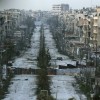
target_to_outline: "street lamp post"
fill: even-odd
[[[57,94],[59,85],[58,87],[57,85],[56,96],[56,100],[57,100]]]
[[[57,100],[57,98],[58,86],[57,87],[56,96],[56,100]]]

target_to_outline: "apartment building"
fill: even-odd
[[[69,5],[67,4],[57,4],[52,6],[52,10],[55,15],[59,15],[61,13],[69,11]]]
[[[93,27],[92,25],[93,29],[93,38],[95,45],[97,41],[98,46],[100,46],[100,7],[97,7],[96,10],[97,11],[93,17],[93,21],[92,19],[93,23]]]

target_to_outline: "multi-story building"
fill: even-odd
[[[69,5],[67,4],[60,4],[56,5],[58,4],[54,5],[53,4],[52,9],[53,13],[57,15],[63,12],[69,11]]]
[[[61,4],[61,11],[65,11],[63,12],[69,11],[69,5],[67,4]]]
[[[100,51],[99,53],[100,47],[100,7],[98,7],[94,9],[90,8],[91,9],[83,9],[79,11],[80,10],[69,12],[65,12],[63,13],[62,14],[60,5],[54,6],[54,11],[58,14],[56,18],[58,18],[57,21],[58,26],[56,26],[56,28],[57,32],[53,32],[56,34],[56,38],[55,38],[58,43],[59,47],[61,47],[61,50],[66,50],[66,53],[75,57],[78,61],[85,62],[84,64],[86,67],[84,68],[87,68],[85,71],[88,69],[90,69],[88,72],[90,76],[88,77],[87,76],[88,74],[83,78],[88,78],[90,83],[93,89],[91,89],[93,93],[93,90],[95,94],[100,94],[100,62],[99,64],[100,56]],[[63,46],[66,49],[62,49]],[[94,54],[94,57],[90,56]],[[64,43],[63,41],[64,39]]]
[[[0,15],[0,41],[2,41],[4,40],[5,33],[4,31],[5,19],[5,15],[4,17],[1,13]],[[1,43],[3,42],[0,42]]]
[[[96,10],[97,11],[95,16],[93,18],[93,39],[95,40],[94,44],[95,42],[95,49],[96,47],[95,51],[96,49],[95,55],[96,53],[96,58],[95,67],[96,68],[95,75],[95,93],[99,98],[100,96],[100,68],[99,64],[100,64],[97,60],[98,59],[97,56],[98,55],[97,52],[99,52],[98,49],[99,51],[100,43],[100,7],[97,7]],[[99,58],[99,60],[100,60],[100,59]]]
[[[93,18],[93,38],[95,41],[96,39],[99,47],[100,45],[100,7],[97,7],[96,11],[97,9],[97,11],[94,17]]]

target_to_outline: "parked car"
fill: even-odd
[[[63,60],[63,58],[61,57],[57,57],[57,60]]]

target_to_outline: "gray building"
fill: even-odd
[[[67,4],[56,4],[52,6],[52,9],[53,13],[57,15],[63,12],[69,11],[69,5]]]
[[[69,5],[67,4],[61,4],[61,11],[69,11]]]

